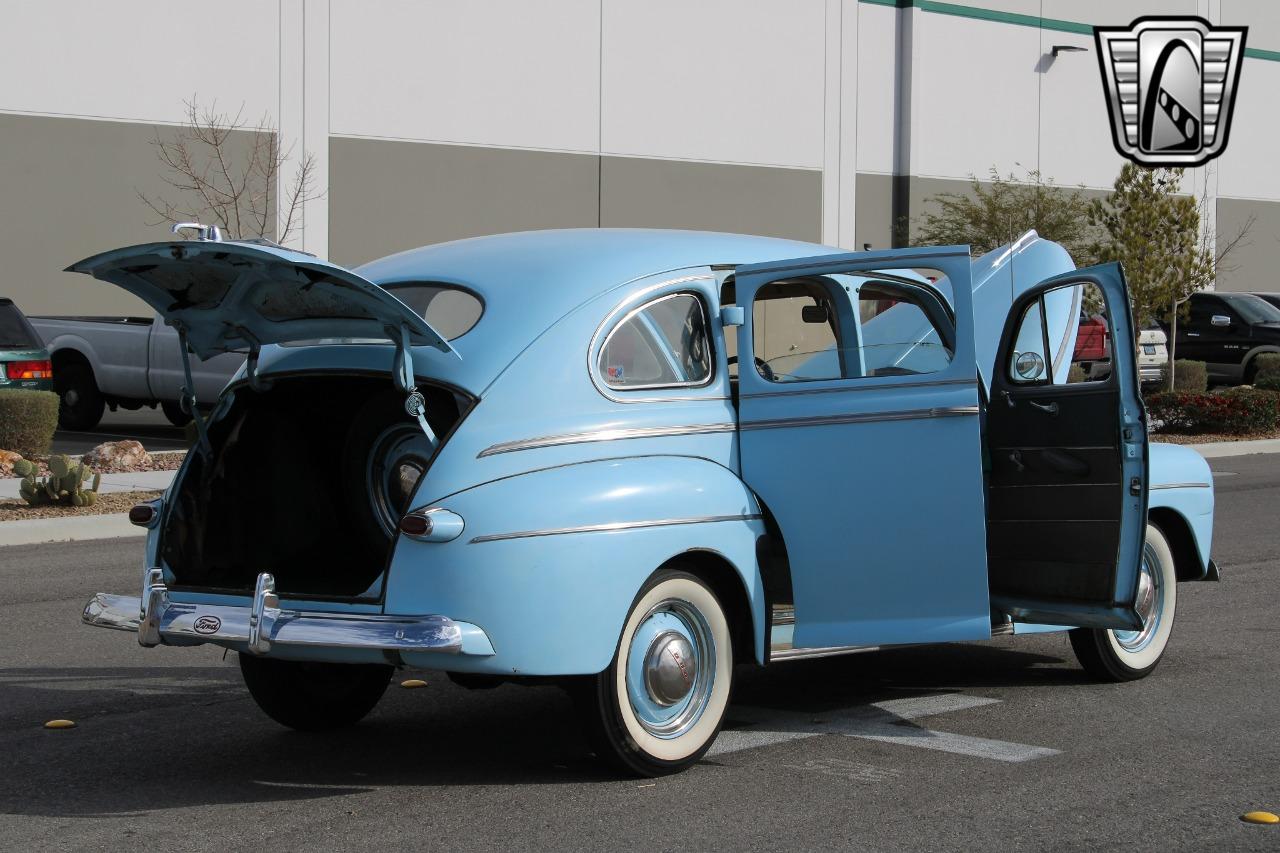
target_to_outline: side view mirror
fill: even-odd
[[[1231,317],[1224,315],[1213,315],[1211,318],[1211,324],[1216,327],[1227,327],[1231,325]]]
[[[1039,379],[1043,374],[1045,366],[1044,360],[1037,352],[1027,351],[1016,356],[1014,363],[1014,370],[1019,378],[1029,381]]]

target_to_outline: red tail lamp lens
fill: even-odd
[[[147,526],[152,522],[156,514],[156,510],[154,506],[148,503],[140,503],[131,507],[128,513],[128,518],[131,523],[141,526]]]
[[[399,523],[399,528],[402,533],[409,536],[425,536],[430,534],[432,530],[432,524],[431,520],[428,516],[414,513],[410,513],[402,517]]]
[[[51,361],[45,360],[43,361],[16,361],[6,363],[5,368],[7,379],[14,380],[51,379],[53,374]]]

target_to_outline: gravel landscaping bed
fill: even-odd
[[[156,498],[160,491],[136,491],[100,494],[92,507],[78,507],[56,504],[49,504],[33,507],[20,499],[0,499],[0,522],[45,518],[125,513],[134,505],[139,502]]]

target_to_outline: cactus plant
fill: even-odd
[[[43,479],[38,478],[38,466],[29,460],[19,459],[14,462],[14,470],[22,479],[19,488],[19,495],[31,506],[58,503],[79,507],[94,506],[101,481],[101,474],[94,474],[91,489],[84,489],[83,485],[90,472],[83,463],[75,463],[66,455],[54,455],[48,460],[49,476]]]

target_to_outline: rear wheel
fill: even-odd
[[[54,386],[60,398],[59,411],[59,425],[64,429],[78,431],[91,430],[100,422],[106,404],[99,390],[91,367],[86,364],[74,362],[58,366],[54,372]]]
[[[1069,634],[1073,649],[1080,663],[1089,674],[1100,680],[1118,682],[1143,678],[1157,667],[1171,636],[1176,610],[1176,575],[1172,554],[1166,539],[1158,527],[1148,523],[1140,572],[1136,608],[1143,621],[1141,630],[1087,629],[1074,629]]]
[[[606,670],[581,684],[578,699],[589,732],[600,757],[629,772],[650,776],[680,772],[699,760],[714,741],[724,717],[730,693],[733,670],[733,651],[730,627],[723,607],[710,588],[694,575],[678,570],[662,570],[652,577],[636,599],[626,621],[614,659]]]
[[[268,716],[285,726],[302,731],[321,731],[353,725],[365,717],[376,705],[386,690],[394,669],[391,665],[318,663],[281,660],[241,653],[239,657],[242,676],[253,699]]]

